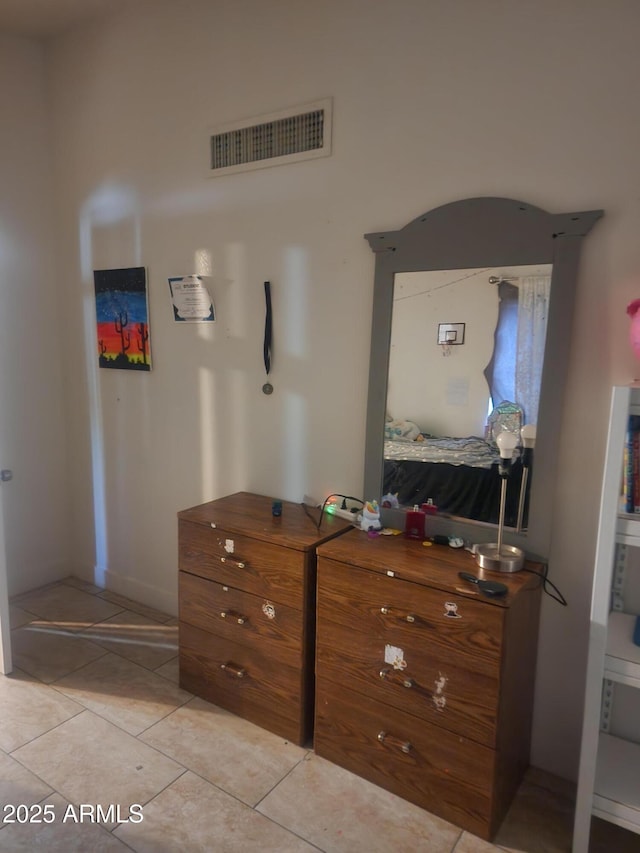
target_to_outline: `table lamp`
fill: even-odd
[[[503,544],[503,536],[507,483],[510,474],[513,454],[518,442],[517,435],[504,429],[496,439],[500,455],[499,468],[499,473],[501,480],[501,489],[497,543],[481,544],[476,547],[476,561],[479,566],[490,571],[509,572],[516,572],[522,568],[524,561],[524,552],[517,547]]]

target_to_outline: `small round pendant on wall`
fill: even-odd
[[[271,395],[273,392],[273,386],[268,382],[262,386],[262,392],[266,395]]]

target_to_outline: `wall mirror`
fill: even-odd
[[[553,491],[577,270],[582,239],[602,215],[601,211],[552,214],[522,202],[498,198],[476,198],[455,202],[432,210],[397,231],[365,235],[376,256],[365,462],[365,497],[380,499],[387,491],[397,495],[402,507],[432,499],[440,511],[428,523],[433,533],[451,533],[479,543],[494,540],[500,490],[495,439],[501,429],[512,429],[519,437],[522,424],[536,425],[537,433],[532,463],[524,475],[525,501],[519,500],[524,481],[521,454],[516,450],[508,483],[505,540],[545,559],[548,553]],[[382,512],[384,523],[403,526],[392,510]]]

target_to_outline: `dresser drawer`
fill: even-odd
[[[179,628],[180,649],[179,654],[180,686],[185,689],[300,745],[304,743],[308,735],[309,717],[305,710],[301,670],[283,664],[271,654],[233,642],[180,621]]]
[[[314,747],[317,754],[481,837],[488,838],[491,833],[491,793],[494,783],[495,755],[494,751],[353,691],[344,691],[319,676],[317,684]]]
[[[383,640],[320,617],[317,633],[317,672],[346,690],[355,690],[439,726],[491,747],[496,746],[496,722],[498,713],[500,669],[497,661],[446,650],[440,645],[426,643],[424,634],[390,628],[385,630]]]
[[[259,647],[273,655],[282,663],[294,667],[300,667],[302,663],[303,635],[302,611],[185,572],[179,572],[179,619],[183,622],[239,643]]]
[[[228,533],[218,528],[208,528],[203,525],[179,519],[179,569],[220,583],[280,602],[303,610],[306,581],[305,570],[307,563],[305,552],[293,550],[240,535]]]
[[[390,636],[397,638],[399,646],[423,644],[423,648],[428,649],[436,646],[453,653],[476,654],[484,660],[500,661],[505,608],[472,599],[467,595],[460,595],[353,567],[321,557],[318,562],[318,619],[331,621],[380,639]]]

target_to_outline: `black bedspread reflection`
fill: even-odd
[[[478,468],[462,465],[454,465],[440,462],[434,463],[411,460],[384,460],[384,493],[397,494],[400,505],[411,506],[432,500],[437,507],[439,513],[459,516],[479,521],[497,524],[499,520],[501,482],[497,463],[488,468]],[[517,522],[520,488],[522,477],[522,465],[519,459],[514,461],[508,481],[505,511],[505,525],[515,527]],[[532,481],[530,470],[528,484]],[[525,524],[527,509],[525,504]]]

